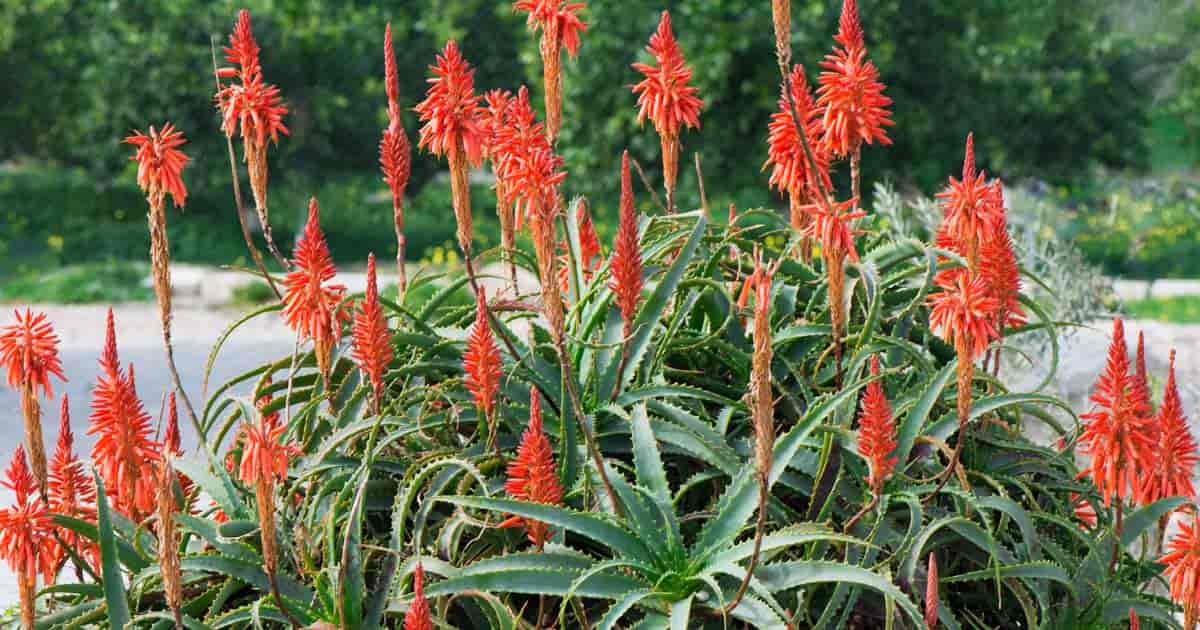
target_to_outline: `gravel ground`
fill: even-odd
[[[86,460],[92,441],[86,433],[91,394],[104,337],[105,307],[48,305],[34,307],[48,313],[62,339],[60,351],[69,383],[54,385],[57,397],[64,392],[70,397],[71,416],[78,454]],[[157,312],[153,304],[126,304],[114,308],[119,354],[123,364],[135,364],[139,391],[151,414],[157,416],[158,407],[170,384],[158,328]],[[1146,332],[1148,367],[1157,393],[1165,379],[1169,348],[1178,349],[1177,369],[1186,411],[1195,424],[1200,418],[1200,325],[1173,325],[1154,322],[1127,322],[1131,353],[1139,330]],[[202,373],[211,348],[223,330],[240,316],[239,311],[201,306],[203,299],[189,307],[185,298],[177,305],[174,326],[176,360],[184,385],[195,404],[200,405]],[[278,316],[269,314],[247,322],[226,343],[214,365],[210,388],[267,360],[291,353],[293,338]],[[1077,332],[1063,347],[1061,367],[1052,392],[1067,399],[1077,410],[1084,410],[1091,385],[1102,368],[1111,326],[1108,322],[1098,322]],[[11,427],[0,435],[0,462],[7,464],[22,436],[19,397],[11,388],[0,386],[0,426]],[[58,433],[58,400],[44,403],[46,446],[51,453]],[[17,597],[15,579],[4,567],[0,567],[0,609],[14,603]],[[184,419],[181,427],[187,449],[195,445],[195,434]],[[1019,371],[1011,382],[1021,382],[1021,376],[1034,386],[1038,375]],[[0,488],[0,506],[11,503],[11,493]],[[10,316],[2,315],[0,323],[10,321]],[[346,284],[357,284],[354,278]]]

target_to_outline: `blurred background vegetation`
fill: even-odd
[[[279,84],[290,108],[292,134],[271,151],[272,214],[277,235],[295,231],[309,195],[317,195],[336,260],[361,265],[368,251],[393,252],[389,198],[376,170],[377,141],[386,121],[381,43],[384,23],[392,21],[406,108],[423,97],[427,67],[446,38],[459,38],[469,60],[478,67],[477,89],[529,87],[539,95],[541,74],[535,41],[507,0],[221,0],[0,0],[0,156],[0,276],[12,280],[68,264],[141,260],[146,249],[144,207],[122,139],[130,129],[172,120],[190,137],[189,206],[170,219],[176,261],[246,264],[232,205],[228,166],[212,98],[210,41],[225,42],[238,8],[250,8],[268,80]],[[963,137],[973,129],[983,166],[1050,206],[1046,238],[1066,236],[1105,273],[1135,277],[1200,276],[1200,184],[1200,2],[1183,0],[859,0],[871,53],[895,102],[894,146],[864,152],[865,181],[890,181],[901,194],[932,193],[960,168]],[[761,173],[766,125],[777,95],[769,3],[764,0],[589,0],[585,17],[591,24],[578,60],[565,64],[565,124],[560,143],[570,174],[566,190],[590,197],[602,238],[608,239],[616,213],[617,156],[627,146],[656,179],[658,144],[652,130],[637,128],[629,64],[639,58],[660,10],[667,7],[706,103],[700,131],[684,134],[684,150],[701,153],[713,207],[781,205]],[[443,163],[417,154],[410,191],[408,239],[413,259],[432,257],[453,239]],[[793,0],[794,52],[813,79],[835,29],[840,0]],[[482,184],[474,201],[482,245],[496,244],[491,197]],[[694,175],[684,168],[680,201],[693,205]],[[405,125],[415,141],[416,115],[407,110]]]

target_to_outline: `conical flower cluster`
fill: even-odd
[[[508,480],[505,486],[507,492],[513,499],[546,504],[559,504],[563,494],[551,445],[544,432],[539,394],[535,390],[531,390],[530,422],[522,436],[516,458],[509,463],[507,470]],[[540,550],[549,538],[549,525],[538,521],[513,516],[501,523],[501,527],[523,526],[529,540]]]
[[[891,476],[898,459],[892,455],[896,447],[894,417],[880,380],[876,379],[867,385],[863,398],[859,418],[858,443],[858,452],[868,461],[869,469],[867,481],[873,492],[878,493],[882,490],[883,483]],[[879,365],[878,354],[871,357],[871,376],[879,376]]]

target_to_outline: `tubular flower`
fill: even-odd
[[[510,187],[508,191],[519,215],[529,216],[535,226],[539,223],[553,231],[553,224],[559,210],[558,197],[558,187],[565,180],[567,173],[562,170],[563,160],[548,145],[537,147],[516,159],[509,172],[510,178]],[[535,248],[539,244],[535,238]]]
[[[382,133],[379,149],[379,161],[384,180],[391,192],[393,205],[394,225],[397,241],[397,266],[400,294],[404,293],[407,284],[404,266],[406,239],[404,232],[404,197],[411,173],[411,146],[400,119],[398,72],[395,60],[390,23],[385,28],[384,50],[385,64],[385,88],[387,92],[389,125]]]
[[[463,357],[463,369],[466,374],[465,385],[472,394],[478,407],[485,417],[489,431],[488,446],[495,445],[495,418],[494,414],[497,394],[502,374],[502,358],[488,321],[486,298],[481,290],[477,295],[477,304],[475,322],[468,337]]]
[[[413,601],[405,615],[404,622],[404,630],[434,630],[430,607],[424,593],[423,587],[424,575],[423,566],[418,562],[414,572],[413,583],[414,594]]]
[[[523,501],[554,505],[561,502],[563,491],[559,481],[553,450],[543,428],[540,400],[537,390],[531,390],[530,422],[522,436],[516,458],[509,463],[507,469],[508,480],[505,486],[507,492],[512,498]],[[501,523],[499,527],[512,527],[523,526],[529,540],[540,550],[549,538],[550,527],[545,523],[513,515]]]
[[[936,628],[938,617],[939,598],[938,587],[939,583],[938,568],[936,556],[930,552],[928,561],[927,580],[925,596],[925,610],[924,619],[925,623],[931,630]]]
[[[238,15],[238,20],[230,37],[230,45],[224,48],[227,61],[238,67],[221,68],[217,72],[218,80],[237,78],[238,82],[220,86],[215,98],[218,108],[222,114],[222,129],[230,139],[239,133],[243,141],[243,151],[259,221],[267,244],[272,253],[282,260],[275,245],[271,231],[267,203],[268,170],[267,155],[267,141],[278,142],[279,134],[288,135],[289,131],[282,119],[289,111],[282,101],[278,87],[265,82],[259,57],[259,48],[252,33],[249,11],[242,9]]]
[[[579,18],[577,13],[586,7],[585,3],[563,0],[519,0],[512,5],[515,10],[528,12],[527,22],[531,30],[543,30],[539,47],[543,65],[544,98],[546,109],[546,129],[550,142],[554,142],[561,126],[562,92],[561,61],[561,51],[564,46],[573,58],[577,53],[580,43],[580,32],[586,32],[588,25]]]
[[[1143,459],[1149,470],[1142,469],[1139,473],[1138,501],[1143,504],[1149,504],[1164,498],[1174,496],[1190,497],[1195,494],[1191,478],[1198,460],[1196,441],[1191,433],[1188,419],[1184,414],[1176,381],[1175,366],[1175,350],[1170,352],[1170,366],[1160,408],[1155,416],[1148,424],[1156,427],[1157,435],[1153,441],[1147,440],[1153,447],[1153,454],[1147,454]]]
[[[327,374],[330,351],[341,335],[341,324],[348,319],[348,312],[338,307],[345,293],[345,286],[325,283],[334,278],[336,272],[323,231],[320,226],[318,204],[315,197],[310,200],[308,218],[302,235],[296,245],[294,253],[295,269],[286,276],[286,291],[283,297],[284,306],[283,315],[289,326],[303,339],[313,339],[318,363],[322,374]]]
[[[0,511],[0,556],[17,575],[20,600],[22,627],[33,628],[35,613],[36,581],[39,574],[52,576],[56,567],[51,566],[53,554],[45,552],[54,544],[51,534],[53,527],[50,513],[44,501],[35,497],[37,487],[27,465],[23,447],[18,445],[6,473],[6,481],[0,481],[0,485],[14,493],[16,500],[13,505]]]
[[[298,451],[294,445],[286,445],[280,440],[287,427],[279,422],[277,413],[261,416],[260,422],[244,424],[241,435],[243,450],[238,472],[239,478],[247,484],[255,484],[264,480],[273,483],[282,479],[286,476],[290,458],[296,455]]]
[[[867,385],[863,398],[859,419],[858,442],[858,452],[868,461],[869,469],[867,481],[873,492],[877,494],[881,491],[885,481],[891,476],[898,459],[892,456],[896,446],[895,435],[895,423],[891,407],[886,397],[880,380],[876,379]],[[877,355],[872,355],[871,372],[872,376],[879,376],[879,361]]]
[[[49,397],[53,396],[50,380],[51,375],[66,381],[58,353],[59,339],[44,313],[34,314],[28,307],[23,315],[19,310],[14,311],[16,322],[0,330],[0,361],[6,370],[9,384],[20,391],[26,445],[38,485],[44,492],[47,484],[47,465],[44,439],[42,434],[40,404],[38,398],[38,387]]]
[[[1076,493],[1072,493],[1071,497],[1074,513],[1076,518],[1080,523],[1081,529],[1092,529],[1096,527],[1098,523],[1098,516],[1092,504],[1084,498]]]
[[[521,211],[522,204],[515,203],[516,189],[521,184],[519,180],[524,170],[523,164],[536,154],[550,152],[551,148],[542,124],[536,120],[536,115],[531,105],[527,88],[522,86],[515,97],[508,100],[507,104],[496,102],[495,107],[505,106],[499,117],[492,115],[494,129],[490,151],[497,178],[498,194],[503,194],[503,204],[510,204],[515,218],[514,229],[519,229],[524,223],[524,215]],[[502,124],[494,124],[498,117]]]
[[[473,232],[471,217],[468,175],[468,165],[477,167],[480,163],[487,138],[482,106],[479,98],[474,92],[474,71],[463,57],[455,41],[450,39],[430,70],[435,76],[429,79],[430,86],[425,99],[415,107],[424,126],[420,129],[419,146],[439,156],[446,155],[450,168],[453,203],[457,224],[457,236],[461,250],[469,259]]]
[[[663,11],[659,24],[646,49],[654,57],[655,65],[635,63],[631,66],[645,77],[631,89],[638,95],[639,125],[649,117],[660,137],[668,210],[673,211],[673,200],[678,168],[680,126],[686,125],[691,128],[699,127],[699,114],[704,102],[696,96],[698,88],[689,85],[694,70],[688,67],[672,30],[669,11]]]
[[[752,397],[752,419],[755,438],[754,445],[755,464],[761,491],[769,490],[769,479],[776,433],[774,421],[774,398],[771,386],[771,367],[773,352],[770,325],[770,300],[772,277],[771,272],[763,267],[759,256],[753,273],[756,302],[754,312],[754,332],[750,390]]]
[[[375,258],[373,252],[368,258],[366,295],[364,300],[355,314],[353,326],[353,356],[372,385],[376,413],[379,413],[384,388],[383,377],[384,372],[393,357],[393,353],[386,318],[379,301],[377,285]]]
[[[178,148],[187,142],[182,133],[167,121],[159,131],[151,126],[147,135],[135,129],[133,134],[125,138],[124,142],[138,147],[136,153],[130,159],[138,162],[137,182],[147,195],[151,207],[161,209],[166,195],[170,194],[176,207],[181,207],[186,203],[187,191],[181,176],[183,170],[189,162],[189,158]]]
[[[996,226],[995,231],[984,243],[980,250],[979,275],[983,278],[999,305],[997,313],[997,333],[1002,332],[1005,327],[1019,326],[1027,321],[1020,299],[1021,284],[1020,270],[1004,218],[1002,217]]]
[[[973,134],[968,134],[961,180],[950,177],[948,188],[936,196],[941,200],[944,214],[942,227],[946,237],[959,245],[958,250],[966,257],[971,268],[976,269],[980,262],[980,248],[994,234],[998,233],[1004,219],[1004,210],[1001,186],[998,182],[989,185],[986,180],[986,173],[976,170],[973,138]]]
[[[610,285],[614,293],[614,300],[620,310],[624,326],[624,335],[627,339],[631,334],[643,285],[641,252],[638,240],[638,218],[634,202],[629,163],[628,150],[622,156],[620,212],[618,230],[613,247],[610,266],[611,274]]]
[[[167,424],[163,436],[163,445],[162,459],[165,463],[172,457],[177,458],[183,456],[176,401],[176,394],[172,391],[168,396],[166,409],[167,413]],[[178,481],[184,503],[190,508],[195,498],[193,493],[194,485],[192,481],[182,474],[174,473]]]
[[[883,94],[885,87],[879,80],[879,71],[871,61],[867,60],[863,35],[854,0],[845,0],[836,41],[840,44],[820,65],[827,70],[820,74],[817,105],[824,110],[824,143],[835,156],[844,157],[856,153],[863,143],[872,144],[877,141],[884,145],[892,144],[884,128],[894,124],[888,107],[892,101]]]
[[[1157,561],[1166,566],[1165,574],[1169,581],[1171,598],[1184,609],[1184,628],[1192,628],[1200,618],[1200,524],[1193,518],[1192,523],[1181,523],[1179,532],[1169,541],[1168,552]]]
[[[39,386],[47,397],[53,397],[50,375],[66,382],[58,352],[59,338],[44,312],[35,314],[28,308],[24,312],[14,311],[15,323],[4,327],[0,332],[0,362],[5,368],[10,386],[19,389],[26,385],[32,388],[35,394]]]
[[[87,434],[97,436],[91,455],[117,510],[135,522],[139,522],[155,510],[155,484],[154,463],[160,458],[161,444],[151,439],[153,432],[150,418],[137,394],[133,365],[129,366],[126,373],[122,375],[116,352],[116,344],[111,309],[108,316],[106,343],[100,361],[102,371],[93,390],[92,410]]]
[[[1131,606],[1129,609],[1129,626],[1130,630],[1140,630],[1140,621],[1135,609]]]
[[[814,237],[821,246],[823,256],[827,252],[840,258],[848,258],[855,263],[859,260],[854,241],[855,231],[852,227],[852,222],[867,215],[863,211],[852,212],[857,200],[833,203],[829,209],[824,204],[812,204],[806,207],[806,212],[813,218],[809,228],[809,234]]]
[[[1149,446],[1146,426],[1150,423],[1136,404],[1135,386],[1130,374],[1122,321],[1118,318],[1114,322],[1112,339],[1105,368],[1094,387],[1090,400],[1095,406],[1093,411],[1080,415],[1085,424],[1079,439],[1084,452],[1091,456],[1091,463],[1079,475],[1092,477],[1107,507],[1114,498],[1122,502],[1136,487],[1139,476],[1146,467],[1142,455]]]
[[[990,293],[986,282],[980,277],[960,268],[939,275],[936,281],[941,291],[931,295],[928,300],[931,309],[930,323],[935,333],[955,346],[959,353],[961,362],[973,361],[983,354],[990,342],[998,334],[994,322],[999,303]]]
[[[797,64],[791,71],[790,80],[783,83],[777,111],[772,115],[768,129],[768,157],[762,170],[771,169],[769,183],[771,187],[788,194],[792,202],[792,225],[797,228],[802,227],[800,201],[817,197],[822,189],[831,191],[832,185],[829,173],[830,154],[820,142],[823,132],[820,113],[814,106],[812,95],[808,86],[803,66]],[[803,132],[813,153],[816,169],[811,169],[796,123],[797,118],[803,128]],[[786,92],[789,81],[792,92],[790,102]],[[795,117],[793,117],[791,102],[795,103]]]
[[[85,472],[73,449],[74,439],[70,424],[68,396],[64,395],[62,399],[59,430],[55,453],[50,463],[48,491],[49,508],[52,512],[84,520],[94,519],[96,492],[93,479]],[[55,529],[64,543],[77,554],[88,559],[95,565],[99,550],[97,545],[70,529],[59,527]],[[57,568],[67,554],[61,547],[56,546],[53,567]],[[53,575],[46,575],[46,583],[52,582]]]
[[[1151,401],[1145,350],[1144,332],[1139,330],[1134,365],[1134,387],[1135,403],[1143,411],[1144,415],[1151,415],[1153,411]],[[1158,423],[1152,423],[1152,429],[1158,429]],[[1172,350],[1172,358],[1175,350]]]

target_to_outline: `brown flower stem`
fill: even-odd
[[[264,571],[267,576],[271,594],[277,606],[293,628],[298,629],[300,625],[287,608],[280,592],[277,579],[278,561],[278,550],[276,544],[276,529],[274,505],[274,483],[272,478],[268,476],[262,476],[255,482],[256,505],[259,518]]]
[[[791,19],[791,0],[772,0],[772,14],[777,58],[780,65],[786,68],[791,65],[791,45],[790,41]]]
[[[844,532],[849,533],[855,524],[863,517],[878,505],[880,498],[878,493],[873,490],[871,498],[851,519],[849,519],[843,529]]]
[[[744,576],[733,598],[721,611],[722,616],[726,616],[736,609],[743,599],[753,574],[757,566],[761,551],[761,545],[765,529],[767,506],[770,494],[769,489],[769,481],[766,475],[759,475],[760,479],[759,488],[759,501],[752,555]]]
[[[693,153],[695,167],[700,197],[701,208],[706,218],[709,214],[709,208],[704,181],[703,173],[701,167],[701,157],[699,153]]]
[[[449,168],[451,176],[451,183],[452,201],[457,227],[456,234],[459,245],[465,256],[472,250],[473,227],[470,202],[470,195],[468,165],[466,159],[463,154],[465,150],[460,147],[459,151],[449,153]]]
[[[183,629],[181,608],[182,604],[182,588],[178,550],[179,539],[176,524],[173,517],[176,507],[174,489],[175,473],[169,462],[165,461],[159,472],[160,477],[157,496],[158,538],[158,558],[165,600],[173,615],[177,629]]]
[[[654,202],[662,212],[667,213],[667,209],[655,189],[650,182],[639,162],[635,159],[631,159],[632,164],[637,172],[644,187],[650,194]]]
[[[861,174],[860,170],[861,152],[861,146],[857,146],[853,151],[850,161],[851,173],[852,195],[854,199],[854,207],[853,211],[857,211],[861,203]]]
[[[36,599],[36,576],[31,574],[26,571],[19,571],[17,576],[20,606],[21,627],[25,630],[34,630],[36,617],[35,603]]]
[[[278,299],[282,300],[282,295],[265,266],[262,255],[255,244],[245,217],[245,210],[240,189],[240,184],[236,164],[236,157],[231,136],[226,134],[228,159],[230,164],[234,199],[241,230],[249,252],[260,273]],[[217,60],[215,50],[215,42],[210,39],[210,47],[215,81],[218,91],[221,87],[220,80],[217,74]]]
[[[664,173],[664,183],[666,194],[666,208],[667,214],[675,214],[675,204],[674,200],[677,181],[680,143],[677,133],[669,133],[661,136],[660,140]]]
[[[32,381],[26,380],[21,387],[21,403],[24,419],[25,437],[31,469],[38,483],[41,496],[45,499],[47,490],[47,462],[41,425],[40,408],[35,386]]]
[[[147,217],[150,236],[150,254],[152,266],[152,279],[159,309],[161,329],[167,361],[167,367],[175,389],[178,393],[190,421],[199,436],[205,435],[179,375],[174,357],[171,330],[172,312],[172,289],[170,273],[170,250],[166,223],[165,198],[161,191],[152,192],[149,198],[150,207]]]
[[[963,338],[958,345],[957,388],[957,413],[959,421],[955,447],[946,468],[935,477],[937,484],[931,493],[926,497],[927,501],[932,499],[948,481],[958,464],[964,447],[972,399],[972,384],[974,373],[974,364],[969,360],[966,349],[970,344],[968,339]]]
[[[406,251],[406,237],[404,231],[405,223],[403,198],[399,195],[393,195],[394,228],[397,244],[397,251],[396,260],[398,276],[398,303],[402,304],[407,288],[407,276],[405,267]]]
[[[842,339],[846,326],[844,305],[845,283],[845,275],[844,256],[839,252],[822,250],[826,265],[826,272],[829,279],[828,298],[830,303],[836,374],[836,386],[840,388],[843,381],[843,350]]]
[[[543,65],[544,98],[546,113],[546,121],[545,130],[550,144],[554,146],[561,127],[562,93],[561,60],[561,39],[558,32],[558,20],[552,19],[546,25],[546,29],[540,41],[540,49]]]
[[[272,232],[267,204],[267,187],[268,173],[267,146],[265,141],[261,142],[255,141],[250,138],[243,138],[243,148],[253,196],[255,201],[255,207],[261,230],[269,251],[285,270],[290,269],[291,264],[281,253],[275,243]]]
[[[497,212],[501,229],[501,246],[505,260],[508,264],[510,277],[509,281],[511,290],[514,298],[518,296],[519,292],[516,259],[516,240],[515,209],[502,184],[497,182]]]

